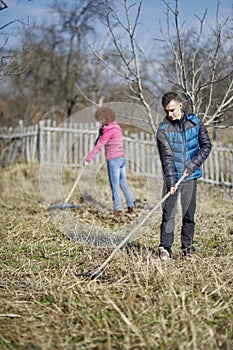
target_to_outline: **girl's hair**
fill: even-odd
[[[95,114],[95,118],[98,122],[99,121],[101,120],[103,124],[108,124],[108,123],[116,120],[116,114],[114,110],[112,108],[108,107],[101,107],[99,108],[98,108]]]

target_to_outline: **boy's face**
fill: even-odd
[[[177,120],[181,119],[182,113],[182,103],[177,101],[172,100],[172,101],[165,106],[164,109],[168,118],[173,121],[179,119]]]

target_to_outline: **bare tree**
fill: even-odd
[[[53,13],[56,13],[56,20],[52,23],[45,23],[39,27],[31,34],[31,47],[18,58],[17,64],[21,66],[27,67],[27,69],[19,74],[11,76],[11,81],[17,94],[16,99],[22,101],[22,105],[20,109],[26,120],[30,120],[33,113],[44,115],[48,115],[50,110],[50,116],[54,116],[54,110],[58,110],[63,114],[63,118],[67,117],[76,110],[84,107],[86,103],[74,84],[78,83],[84,89],[91,85],[91,80],[87,75],[90,70],[93,53],[88,52],[80,34],[80,29],[86,35],[91,35],[95,32],[97,19],[103,18],[103,5],[102,0],[95,1],[91,0],[85,0],[71,3],[54,1],[52,8]],[[25,30],[25,34],[24,41],[27,34],[27,30]]]
[[[129,5],[127,0],[117,1],[118,5],[123,8],[124,18],[119,15],[117,8],[112,1],[104,0],[105,6],[106,25],[109,38],[112,44],[112,47],[108,48],[103,52],[96,50],[94,46],[89,43],[87,45],[91,48],[95,55],[105,67],[114,73],[119,79],[122,82],[126,81],[128,85],[128,92],[125,90],[124,92],[131,101],[142,105],[147,116],[147,120],[144,120],[144,124],[150,125],[154,136],[156,132],[156,124],[150,103],[151,95],[149,90],[143,80],[142,68],[141,64],[143,59],[146,61],[146,57],[136,41],[136,31],[139,24],[139,19],[141,11],[141,7],[142,1],[139,1],[138,7],[136,4]],[[131,9],[136,14],[132,20]]]
[[[207,9],[201,18],[196,15],[199,25],[198,31],[185,31],[185,24],[180,25],[179,12],[179,1],[175,0],[175,5],[173,8],[167,0],[162,0],[166,7],[166,32],[161,28],[161,32],[163,39],[165,52],[170,54],[171,60],[171,64],[163,65],[163,69],[167,76],[168,82],[184,95],[190,105],[192,113],[202,113],[205,124],[218,123],[228,116],[228,111],[232,110],[233,106],[233,72],[232,55],[228,55],[232,50],[232,45],[228,39],[224,36],[224,32],[231,18],[220,20],[220,0],[217,1],[215,27],[211,33],[209,41],[206,41],[206,37],[204,34],[204,26],[207,14]],[[174,25],[175,35],[172,31],[171,21]],[[219,86],[224,87],[219,95]],[[190,37],[192,42],[192,46],[188,46],[188,41],[190,44]],[[173,21],[171,20],[170,15],[172,15]]]
[[[25,66],[21,64],[21,56],[25,54],[28,50],[31,44],[30,37],[31,30],[33,29],[33,24],[30,29],[29,23],[25,24],[25,23],[18,19],[14,19],[7,22],[0,27],[0,31],[11,28],[10,27],[17,22],[18,26],[17,30],[14,28],[12,29],[13,33],[9,34],[1,32],[4,38],[1,44],[0,51],[0,76],[4,76],[17,75],[23,73],[28,67],[28,65]],[[27,34],[24,38],[21,48],[13,49],[8,47],[11,42],[11,37],[13,37],[21,31],[21,29],[24,33],[27,32]],[[1,0],[0,3],[0,11],[9,11],[10,9],[6,2]],[[31,0],[26,0],[29,1]]]
[[[92,62],[92,59],[80,35],[80,29],[85,36],[95,32],[96,21],[103,17],[103,5],[102,0],[92,1],[94,0],[76,1],[68,7],[67,2],[54,2],[53,10],[58,14],[59,22],[49,28],[45,28],[46,32],[50,34],[52,47],[50,47],[55,54],[53,59],[50,63],[50,72],[53,72],[53,79],[56,83],[56,85],[53,84],[55,104],[60,104],[59,101],[64,101],[63,108],[66,112],[66,116],[71,115],[79,103],[81,107],[82,100],[80,94],[75,87],[75,83],[80,84],[85,90],[87,87],[87,81],[91,82],[91,77],[87,80],[87,73]]]
[[[154,50],[156,57],[147,57],[147,53],[139,44],[138,36],[143,0],[133,3],[128,0],[97,0],[85,0],[72,3],[54,1],[53,9],[58,15],[57,22],[51,25],[44,25],[41,32],[32,39],[33,43],[22,59],[21,66],[26,67],[31,66],[24,73],[15,77],[15,82],[22,87],[18,90],[35,106],[42,106],[45,110],[54,106],[64,111],[64,117],[89,104],[98,104],[105,96],[105,102],[114,100],[114,92],[124,89],[125,98],[142,106],[146,113],[145,121],[151,128],[154,135],[158,125],[154,111],[155,95],[162,93],[169,88],[174,89],[184,95],[190,106],[190,112],[203,114],[203,119],[206,124],[219,123],[231,113],[233,106],[232,93],[233,89],[232,38],[232,17],[220,20],[220,0],[217,0],[216,13],[216,24],[208,38],[204,28],[207,15],[206,10],[201,18],[196,16],[198,27],[197,31],[180,24],[178,0],[173,0],[174,7],[167,0],[162,0],[166,9],[166,25],[165,29],[161,27],[161,37],[154,40]],[[101,21],[105,28],[106,35],[102,43],[98,37],[91,42],[90,35],[96,33],[96,20]],[[107,90],[113,92],[111,97]]]
[[[7,8],[7,7],[6,3],[2,0],[0,0],[0,11]]]
[[[178,0],[174,0],[174,8],[167,0],[162,0],[166,8],[166,31],[161,27],[161,38],[154,43],[162,44],[163,54],[157,61],[148,59],[145,52],[141,48],[137,41],[137,32],[141,11],[142,1],[131,3],[126,0],[116,1],[123,11],[119,11],[109,0],[105,0],[105,11],[108,33],[114,48],[112,55],[116,55],[121,61],[121,66],[116,67],[111,61],[109,55],[98,52],[92,45],[91,47],[97,58],[109,69],[122,79],[128,82],[132,100],[143,105],[146,111],[149,123],[154,133],[156,133],[156,124],[151,107],[151,101],[153,97],[151,86],[144,73],[148,69],[156,76],[160,91],[168,87],[173,88],[184,96],[190,106],[190,112],[202,114],[205,124],[219,123],[228,116],[233,107],[233,75],[231,29],[229,25],[232,18],[220,19],[220,0],[217,1],[216,10],[216,20],[215,27],[210,34],[211,40],[206,35],[204,29],[207,13],[207,9],[201,18],[197,16],[198,30],[191,30],[180,24]],[[154,50],[159,52],[159,46]]]

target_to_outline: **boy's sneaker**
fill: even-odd
[[[187,257],[191,256],[193,251],[192,247],[187,247],[189,248],[183,248],[182,251],[184,257],[187,256]]]
[[[165,261],[169,259],[170,259],[170,255],[168,251],[163,247],[159,247],[158,250],[158,258],[159,256],[160,260]]]
[[[183,255],[184,257],[184,258],[188,259],[192,259],[193,257],[194,256],[190,253],[187,253]]]
[[[192,245],[192,247],[187,247],[189,248],[182,249],[183,258],[187,259],[188,260],[194,260],[193,251],[195,251],[195,249]]]

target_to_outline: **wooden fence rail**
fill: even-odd
[[[50,164],[74,167],[78,166],[89,152],[93,146],[98,132],[96,124],[92,123],[63,123],[62,126],[57,126],[55,122],[48,120],[43,120],[38,125],[26,128],[22,128],[14,130],[6,131],[0,134],[0,165],[16,162],[32,162],[38,160],[44,164]],[[128,166],[132,172],[151,177],[162,177],[162,172],[158,151],[151,134],[144,132],[134,133],[128,134],[124,132],[123,140],[125,153],[128,160]],[[229,187],[233,187],[233,149],[232,144],[213,143],[213,148],[211,153],[204,165],[203,181],[215,185],[224,185]],[[104,149],[97,156],[93,162],[95,164],[102,164],[105,162]]]

